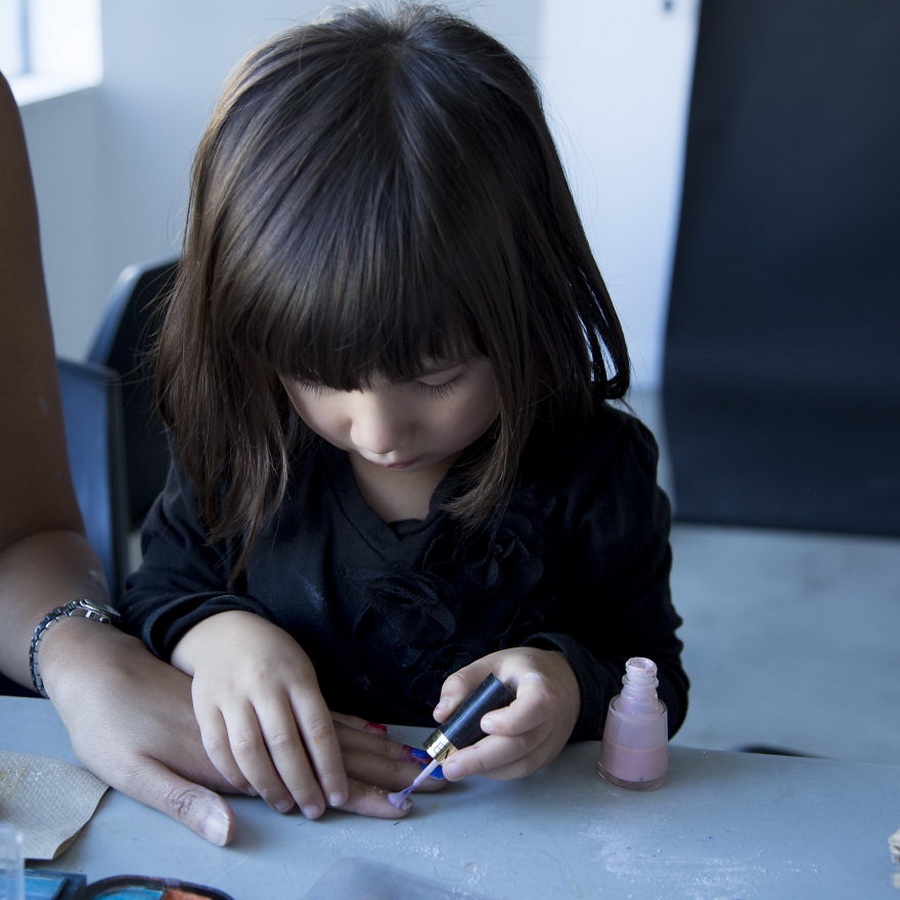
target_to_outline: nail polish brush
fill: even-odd
[[[409,795],[424,783],[431,774],[452,752],[475,743],[486,735],[480,726],[481,719],[487,712],[509,705],[515,698],[515,694],[493,674],[489,674],[477,689],[468,697],[448,720],[433,731],[424,744],[424,749],[433,759],[405,790],[387,795],[389,802],[397,809],[406,809],[410,802]]]

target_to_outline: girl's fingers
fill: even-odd
[[[488,734],[500,734],[509,736],[525,734],[551,719],[554,711],[554,698],[543,676],[536,672],[529,671],[520,678],[516,679],[517,686],[515,699],[509,706],[489,712],[482,718],[481,727]]]
[[[441,696],[433,712],[435,720],[440,723],[446,721],[456,709],[481,683],[491,670],[488,657],[464,667],[452,674],[444,681],[441,691]]]
[[[256,793],[236,762],[232,753],[225,722],[219,709],[216,707],[211,710],[198,711],[196,715],[201,734],[201,741],[208,757],[217,770],[232,784],[236,791],[247,793]]]
[[[269,762],[272,775],[276,781],[267,782],[268,795],[254,782],[268,802],[270,796],[277,801],[271,805],[279,812],[286,812],[296,804],[305,816],[312,819],[320,817],[325,810],[326,800],[306,744],[301,735],[292,709],[285,698],[284,703],[257,708],[256,712],[265,744],[263,749],[266,760],[256,760],[260,777],[270,777],[265,763]]]
[[[250,704],[244,703],[234,709],[223,712],[231,751],[240,770],[258,794],[276,811],[285,813],[294,807],[294,798],[279,775],[273,763],[269,746],[256,711]],[[280,729],[274,730],[271,725],[269,737],[280,750],[285,732]],[[319,807],[324,804],[319,794]]]
[[[444,776],[451,781],[456,781],[474,774],[481,774],[495,780],[513,780],[530,774],[545,764],[553,756],[548,751],[552,741],[552,734],[536,730],[525,735],[507,736],[491,735],[471,746],[452,753],[443,764]]]
[[[323,796],[322,800],[332,807],[341,807],[347,802],[348,794],[347,775],[333,718],[317,690],[312,698],[304,694],[296,694],[292,696],[291,715],[298,724],[307,757]]]

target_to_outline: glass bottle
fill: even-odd
[[[618,786],[636,790],[652,790],[664,782],[668,764],[668,735],[666,706],[657,696],[657,666],[651,659],[636,657],[627,661],[622,691],[611,700],[602,739],[598,771],[608,781]]]

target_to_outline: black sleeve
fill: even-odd
[[[563,651],[575,672],[581,692],[581,712],[571,739],[600,739],[610,699],[620,691],[627,658],[645,656],[657,663],[660,699],[667,705],[670,738],[678,730],[686,714],[689,683],[680,661],[682,645],[675,632],[682,623],[671,602],[669,583],[671,552],[669,542],[670,504],[656,481],[658,450],[652,435],[638,420],[620,414],[613,421],[615,433],[597,437],[601,448],[595,457],[581,459],[581,474],[574,480],[562,527],[571,550],[567,552],[566,596],[560,598],[565,627],[555,632],[536,633],[527,643]]]
[[[140,637],[155,654],[167,660],[183,634],[200,621],[219,612],[234,610],[250,611],[269,618],[261,604],[249,596],[235,592],[229,585],[236,548],[231,542],[210,543],[198,512],[195,492],[191,481],[177,462],[172,461],[165,487],[148,514],[141,534],[142,564],[127,580],[125,593],[119,605],[125,628]]]

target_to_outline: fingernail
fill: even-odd
[[[213,844],[220,846],[226,845],[229,837],[230,823],[227,817],[218,813],[214,813],[202,820],[199,826],[199,831],[202,836]]]
[[[315,819],[321,816],[322,812],[321,808],[316,805],[308,805],[301,808],[301,811],[306,818],[311,819]]]
[[[379,723],[369,722],[363,727],[364,731],[381,735],[387,735],[388,729],[385,725]]]
[[[431,760],[431,758],[427,752],[423,750],[409,746],[406,746],[405,748],[412,761],[419,763],[423,763],[427,765]]]
[[[344,795],[337,793],[331,793],[328,798],[328,802],[331,807],[336,808],[343,806],[347,799]]]
[[[445,780],[442,766],[438,765],[430,774],[429,777],[440,780]],[[427,766],[423,765],[423,769]]]
[[[275,810],[280,813],[287,813],[293,808],[294,804],[292,800],[288,799],[282,799],[277,802],[274,806]]]
[[[425,751],[414,747],[406,746],[407,754],[411,761],[415,762],[424,770],[432,761],[432,757]],[[438,779],[444,779],[443,771],[441,766],[437,766],[429,776]]]

